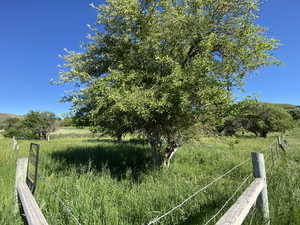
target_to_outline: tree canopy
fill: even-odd
[[[97,6],[92,5],[97,13],[97,20],[95,25],[91,27],[92,34],[88,35],[89,41],[82,44],[82,52],[68,51],[64,58],[66,62],[60,73],[60,83],[74,83],[74,88],[64,100],[73,102],[75,111],[83,118],[88,118],[88,123],[95,128],[104,129],[116,134],[132,132],[142,132],[146,135],[153,150],[163,152],[169,157],[179,143],[182,132],[190,128],[204,116],[213,113],[220,113],[224,107],[231,103],[231,91],[233,87],[241,86],[245,77],[252,71],[271,64],[279,64],[278,60],[271,55],[270,51],[277,48],[279,42],[266,36],[265,29],[255,24],[260,1],[254,0],[141,0],[107,0],[105,4]]]
[[[6,124],[8,124],[4,127],[5,131],[4,135],[7,137],[13,137],[13,136],[21,138],[45,139],[47,139],[50,133],[54,131],[56,127],[57,123],[57,119],[54,113],[49,112],[45,111],[44,112],[34,111],[29,111],[24,117],[19,119],[20,118],[9,119]]]
[[[293,128],[293,119],[291,115],[284,109],[279,106],[269,103],[256,102],[252,102],[249,104],[245,105],[246,107],[236,115],[225,122],[224,126],[225,134],[230,135],[235,134],[238,130],[242,128],[253,133],[258,136],[259,135],[262,137],[267,137],[268,132],[281,132],[283,133],[289,129]]]
[[[294,120],[300,120],[300,108],[299,107],[297,108],[287,110],[290,115],[292,116]]]

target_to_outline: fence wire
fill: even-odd
[[[187,202],[193,198],[200,193],[204,191],[215,183],[220,180],[224,177],[245,164],[252,159],[248,159],[235,166],[222,175],[218,177],[211,182],[205,186],[196,191],[196,192],[187,198],[179,204],[173,208],[171,209],[161,216],[154,219],[147,223],[147,225],[151,225],[156,223],[160,221],[163,218],[167,216],[173,212],[174,211],[181,207]]]
[[[79,221],[79,220],[72,212],[71,208],[61,199],[57,193],[51,186],[49,182],[44,178],[44,179],[48,185],[47,185],[52,193],[53,193],[58,200],[62,205],[64,209],[67,213],[74,221],[77,225],[82,225]]]
[[[252,174],[249,175],[243,179],[243,180],[232,195],[230,197],[217,212],[217,213],[210,218],[204,225],[207,225],[217,217],[224,209],[229,203],[237,194],[247,181],[248,181]]]
[[[205,186],[201,188],[187,198],[179,204],[162,215],[161,216],[154,219],[147,223],[146,225],[151,225],[155,224],[165,217],[169,215],[173,212],[181,207],[190,200],[200,193],[204,191],[214,184],[215,183],[223,178],[232,172],[245,164],[252,159],[247,159],[229,170],[222,175],[216,178],[211,182]],[[251,175],[246,176],[243,180],[232,195],[231,196],[223,205],[217,212],[217,213],[210,218],[204,225],[207,225],[219,215],[233,198],[235,197],[238,192],[249,179]],[[65,210],[72,218],[77,225],[82,225],[77,218],[72,212],[71,208],[61,199],[55,190],[54,190],[46,179],[44,179],[48,185],[47,185],[51,191],[62,205]],[[255,212],[255,203],[254,205],[251,216],[250,225],[252,224],[252,223]],[[275,139],[269,146],[271,149],[274,144],[277,148],[277,139]],[[273,156],[271,151],[269,156],[269,154],[268,153],[266,159],[269,159],[271,155],[272,156]],[[267,172],[270,172],[268,171],[272,168],[268,168]]]

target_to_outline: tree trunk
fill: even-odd
[[[168,151],[166,151],[164,161],[164,166],[168,168],[170,165],[171,160],[175,154],[177,150],[177,148],[173,148]]]
[[[160,165],[162,161],[161,148],[161,144],[162,144],[159,137],[156,135],[148,135],[148,140],[150,147],[151,145],[152,157],[153,165],[156,167]]]
[[[41,131],[39,133],[39,139],[42,140],[43,140],[43,135]]]
[[[175,141],[172,141],[166,149],[165,154],[164,162],[163,165],[168,168],[170,165],[171,160],[175,154],[177,150],[178,145],[177,144]]]
[[[120,142],[118,143],[122,142],[122,134],[118,134],[117,137],[117,142]]]
[[[269,132],[264,131],[263,130],[260,134],[261,137],[266,138],[267,137],[267,133]]]

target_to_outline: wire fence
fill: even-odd
[[[151,225],[156,223],[160,221],[160,220],[169,215],[176,210],[181,207],[186,203],[192,199],[193,198],[200,193],[204,191],[218,181],[243,165],[249,161],[251,160],[249,159],[246,160],[235,166],[226,172],[222,175],[218,177],[208,184],[198,190],[183,201],[179,204],[173,208],[171,209],[161,216],[154,219],[147,223],[147,225]]]
[[[204,225],[207,225],[215,219],[216,219],[216,218],[227,206],[232,199],[236,196],[244,185],[249,179],[251,176],[251,174],[249,175],[243,179],[243,180],[240,184],[236,189],[232,195],[227,200],[223,205],[217,212],[217,213],[210,218]]]
[[[244,161],[232,168],[222,175],[215,179],[211,182],[205,186],[201,188],[187,198],[179,204],[162,215],[152,220],[145,225],[152,225],[157,223],[162,219],[169,215],[173,212],[181,207],[186,203],[197,195],[205,190],[224,177],[240,167],[249,161],[251,160],[249,159]],[[241,183],[231,196],[217,212],[217,213],[210,218],[204,225],[207,225],[217,218],[217,217],[226,207],[229,203],[236,195],[247,181],[250,177],[250,175],[243,179]],[[271,149],[273,145],[275,145],[277,153],[278,153],[280,142],[284,142],[287,147],[287,141],[284,139],[285,135],[281,135],[274,139],[272,143],[271,142],[270,147]],[[271,171],[273,168],[275,163],[274,160],[274,155],[273,151],[270,150],[269,154],[266,152],[267,150],[263,153],[267,153],[265,159],[268,160],[272,159],[272,166],[267,168],[267,173]],[[255,207],[253,207],[253,211],[251,214],[250,225],[252,224],[253,218],[255,214]]]
[[[73,210],[62,200],[56,191],[52,188],[50,184],[48,182],[48,186],[50,190],[61,204],[63,207],[63,208],[67,213],[73,220],[77,225],[82,225],[82,223],[80,223],[78,218],[73,214]]]
[[[211,181],[211,182],[200,188],[180,203],[166,212],[160,216],[143,225],[152,225],[157,223],[164,218],[172,214],[173,212],[182,207],[196,196],[202,192],[203,192],[226,176],[230,174],[234,171],[238,169],[250,161],[252,159],[248,159],[243,161],[230,169],[223,174],[216,178]],[[274,157],[275,159],[275,151],[278,156],[279,145],[283,143],[287,148],[287,142],[284,135],[281,135],[280,138],[278,136],[269,146],[269,152],[267,149],[266,160],[272,160],[272,166],[267,169],[267,173],[273,169],[275,162]],[[252,174],[250,174],[243,178],[241,182],[232,194],[219,209],[211,218],[204,223],[204,225],[208,225],[218,217],[228,205],[236,196],[242,188],[250,178]],[[77,225],[82,225],[79,219],[74,215],[73,211],[69,205],[63,200],[45,177],[42,177],[50,191],[52,192],[63,208],[66,212],[72,219]],[[13,149],[17,152],[19,151],[19,146],[16,140],[14,138],[12,144]],[[253,219],[255,216],[255,212],[256,208],[254,206],[249,216],[251,216],[250,221],[250,225],[252,225]]]

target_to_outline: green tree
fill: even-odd
[[[19,118],[11,118],[4,121],[4,125],[3,128],[5,131],[3,135],[6,137],[16,137],[29,138],[33,138],[34,136],[31,130],[27,129],[24,125],[23,123],[23,119]]]
[[[45,111],[44,112],[34,111],[29,111],[25,116],[20,119],[18,118],[8,119],[4,128],[5,129],[4,136],[9,137],[13,137],[13,136],[21,138],[28,138],[39,139],[44,140],[49,138],[49,134],[54,131],[55,131],[57,124],[57,119],[54,113],[49,112]]]
[[[182,134],[189,129],[205,115],[231,102],[230,92],[233,87],[242,85],[243,80],[249,72],[271,64],[278,64],[277,60],[270,55],[270,51],[277,48],[278,42],[266,36],[263,28],[255,24],[259,4],[257,0],[186,0],[182,1],[166,0],[107,0],[105,4],[97,6],[93,6],[97,12],[97,21],[95,26],[91,28],[92,34],[88,36],[90,41],[82,45],[83,49],[81,52],[68,51],[64,57],[66,64],[60,74],[60,83],[74,83],[74,89],[64,100],[74,102],[74,111],[83,112],[94,127],[100,127],[115,132],[122,127],[122,132],[128,132],[139,131],[145,134],[157,159],[164,154],[166,165],[170,161],[182,139]]]
[[[284,132],[292,128],[293,128],[293,119],[288,112],[282,108],[278,106],[268,103],[259,103],[250,105],[247,111],[242,115],[238,118],[241,122],[243,124],[243,128],[253,133],[262,137],[267,137],[268,132]]]
[[[11,128],[21,120],[18,118],[9,118],[3,121],[1,121],[0,125],[0,129],[7,129]]]
[[[70,112],[68,113],[63,113],[60,115],[59,122],[59,126],[62,127],[68,127],[75,126],[74,115]]]
[[[300,120],[300,108],[299,107],[297,108],[287,110],[290,115],[292,116],[294,120]]]
[[[40,138],[38,139],[44,140],[48,139],[51,132],[55,131],[57,124],[57,119],[54,113],[45,111],[41,112],[37,111],[30,111],[29,113],[25,115],[23,122],[24,127],[31,130],[35,138]]]
[[[246,120],[243,116],[248,113],[249,108],[258,102],[257,99],[256,99],[249,96],[245,98],[245,99],[230,105],[227,113],[225,113],[223,117],[222,116],[217,125],[217,131],[221,134],[227,136],[231,136],[235,134],[239,131],[244,129],[243,128]]]

